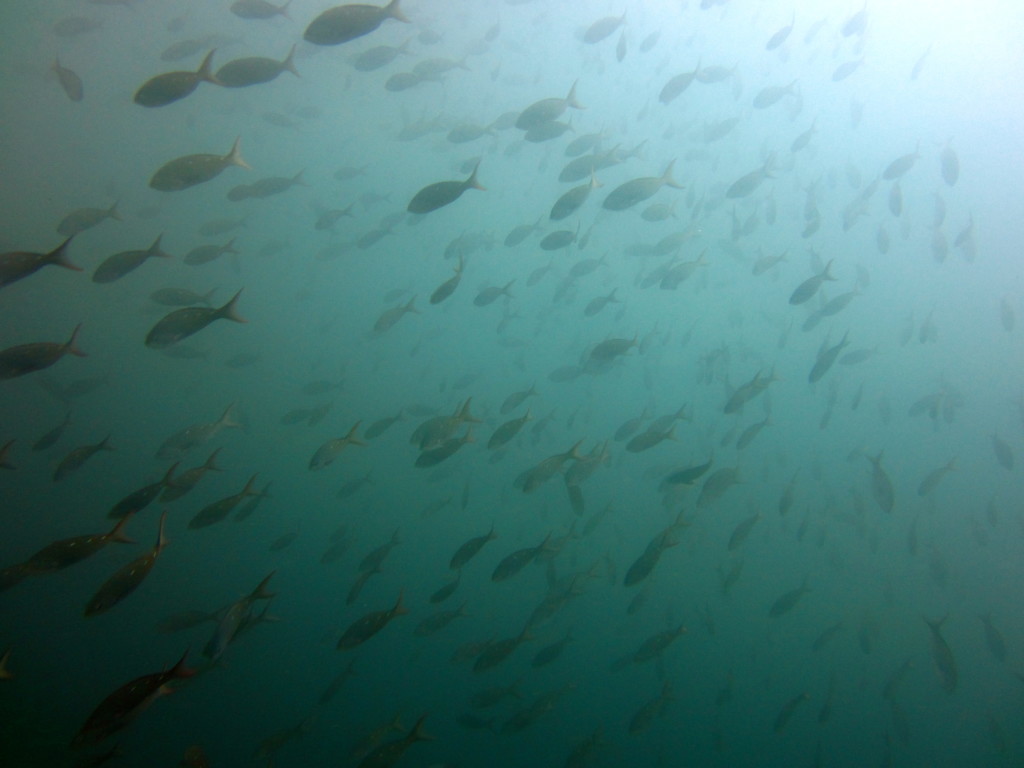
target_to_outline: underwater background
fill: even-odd
[[[293,0],[282,13],[262,0],[43,0],[0,8],[0,210],[2,536],[0,554],[0,763],[6,766],[525,766],[1013,766],[1024,762],[1024,558],[1024,349],[1021,342],[1024,11],[1013,2],[950,3],[402,0],[400,9],[342,11],[326,18],[337,44],[308,41],[327,3]],[[193,675],[168,673],[128,707],[107,698],[133,680],[171,669],[186,650]]]

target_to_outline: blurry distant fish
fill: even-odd
[[[423,715],[415,724],[412,730],[402,738],[382,744],[374,748],[359,763],[357,768],[388,768],[396,763],[412,745],[419,741],[429,740],[434,738],[425,732],[423,726],[427,715]]]
[[[47,265],[56,265],[75,271],[82,271],[80,267],[71,263],[67,258],[66,252],[73,236],[69,236],[66,240],[53,250],[47,253],[17,251],[0,254],[0,289],[27,277]]]
[[[236,304],[241,293],[241,288],[226,304],[219,308],[193,307],[183,308],[170,313],[155,324],[146,336],[145,345],[152,349],[164,349],[200,331],[218,319],[227,319],[237,323],[246,323],[247,321],[236,313]]]
[[[65,343],[49,342],[30,343],[7,348],[0,352],[0,380],[11,379],[50,367],[67,354],[82,357],[87,355],[75,346],[81,327],[80,323],[74,330],[70,338]]]
[[[49,430],[38,439],[32,446],[32,451],[40,451],[45,450],[53,446],[61,437],[64,433],[67,427],[71,422],[71,412],[69,409],[61,423]]]
[[[161,233],[148,249],[118,252],[108,257],[98,265],[92,276],[92,282],[97,283],[110,283],[118,280],[139,267],[147,260],[154,257],[167,258],[172,258],[171,254],[165,252],[160,248],[163,235]]]
[[[239,492],[215,501],[205,506],[191,518],[188,524],[188,529],[197,529],[207,527],[222,521],[246,498],[259,495],[254,489],[257,474],[253,474],[249,479],[243,489]]]
[[[349,650],[356,647],[369,639],[380,631],[395,617],[408,613],[402,602],[402,594],[401,592],[396,603],[391,609],[371,612],[354,622],[348,627],[339,640],[336,647],[340,650]]]
[[[363,4],[340,5],[324,11],[309,24],[304,33],[303,38],[312,44],[325,46],[342,44],[373,32],[386,20],[390,18],[404,22],[409,22],[399,8],[399,0],[391,0],[386,6],[380,7]]]
[[[157,540],[153,549],[148,553],[124,566],[116,572],[102,585],[89,602],[84,613],[87,618],[106,611],[128,596],[139,586],[149,573],[167,543],[164,532],[166,517],[166,511],[161,515]]]
[[[833,260],[829,260],[822,271],[805,280],[794,290],[789,299],[790,305],[797,305],[802,304],[811,299],[818,291],[825,281],[835,280],[830,271]]]
[[[878,457],[865,456],[872,463],[872,494],[879,507],[886,513],[891,513],[894,505],[894,491],[892,482],[881,464],[882,452],[879,452]]]
[[[616,31],[619,27],[625,23],[625,12],[621,16],[617,17],[610,16],[599,19],[593,22],[584,32],[582,38],[583,42],[593,44],[604,40]]]
[[[930,631],[931,647],[933,660],[942,680],[943,689],[948,693],[953,693],[956,689],[958,682],[958,671],[956,662],[951,650],[941,632],[941,628],[946,619],[944,618],[936,622],[925,619]]]
[[[753,193],[766,179],[771,178],[775,157],[773,152],[768,157],[762,166],[742,176],[730,185],[726,191],[726,197],[732,199],[745,197]]]
[[[176,500],[191,491],[208,471],[222,471],[216,464],[216,457],[220,449],[214,450],[204,464],[189,469],[180,474],[177,478],[173,478],[164,484],[160,500],[165,503]]]
[[[477,176],[479,165],[479,161],[466,181],[443,181],[428,185],[416,193],[406,208],[410,213],[425,214],[445,206],[455,201],[468,189],[486,190],[487,189],[478,183]]]
[[[211,72],[212,60],[215,50],[211,50],[204,59],[196,72],[180,71],[161,74],[150,79],[139,88],[133,97],[134,103],[147,107],[158,107],[167,105],[184,98],[193,92],[201,82],[205,81],[217,85],[221,84]]]
[[[233,238],[224,244],[208,244],[196,247],[189,251],[183,258],[184,263],[191,266],[196,266],[211,262],[226,253],[236,254],[241,253],[234,247],[235,239]]]
[[[130,493],[117,502],[108,512],[107,517],[111,519],[122,519],[142,511],[157,498],[161,491],[168,487],[173,482],[173,475],[178,466],[176,461],[167,471],[160,480],[148,484]]]
[[[867,3],[865,2],[864,7],[847,19],[841,28],[841,32],[845,38],[854,35],[862,36],[866,29],[868,19],[867,10]]]
[[[460,283],[464,267],[464,259],[460,253],[458,260],[458,264],[455,268],[455,274],[436,288],[432,293],[430,297],[430,304],[436,304],[440,303],[452,295]]]
[[[57,232],[67,238],[92,228],[107,219],[122,221],[122,217],[117,210],[117,205],[116,201],[109,209],[91,208],[79,208],[65,216],[57,226]]]
[[[577,82],[574,81],[566,98],[546,98],[534,103],[521,112],[515,122],[515,127],[525,132],[556,120],[564,113],[567,108],[584,109],[583,105],[576,100],[576,90]]]
[[[624,183],[615,188],[605,199],[602,205],[605,209],[618,211],[627,209],[638,203],[648,199],[660,190],[663,185],[679,189],[683,187],[672,178],[673,160],[668,165],[661,177],[644,177],[631,180]]]
[[[232,165],[252,170],[239,153],[240,138],[237,138],[228,154],[224,156],[209,154],[197,154],[180,157],[166,163],[154,173],[149,182],[151,188],[162,191],[179,191],[211,180]]]
[[[60,64],[59,58],[55,58],[54,63],[52,68],[56,75],[60,84],[68,98],[74,102],[78,102],[82,101],[84,92],[81,78],[72,70]]]
[[[215,662],[221,657],[227,648],[236,637],[246,620],[251,617],[252,607],[257,600],[269,600],[274,597],[274,593],[269,592],[267,588],[269,581],[276,572],[272,571],[246,596],[228,606],[219,619],[218,625],[203,651],[205,657]]]
[[[940,158],[940,168],[943,179],[947,185],[952,186],[956,184],[959,177],[959,161],[955,151],[947,144],[942,151]]]
[[[766,50],[774,50],[780,47],[787,40],[793,29],[795,22],[795,13],[794,11],[790,22],[776,31],[769,39],[766,44]]]
[[[367,444],[357,436],[356,432],[361,423],[357,421],[345,436],[328,441],[319,447],[311,459],[309,465],[309,470],[320,470],[333,462],[345,447],[352,445],[364,446]]]
[[[157,452],[157,458],[168,459],[178,458],[194,448],[209,442],[227,428],[239,428],[243,425],[235,419],[235,412],[236,404],[232,403],[225,410],[220,418],[215,422],[194,424],[181,430],[165,440]],[[207,462],[208,465],[213,463],[213,455]],[[186,476],[187,472],[179,478],[179,482]],[[212,466],[208,469],[217,469]]]
[[[292,0],[288,0],[282,6],[276,6],[264,0],[235,0],[230,7],[230,11],[240,18],[252,20],[268,19],[279,15],[289,19],[288,10]]]
[[[659,101],[664,104],[668,104],[684,92],[690,85],[696,77],[700,69],[699,60],[697,65],[693,71],[679,74],[673,77],[664,85],[659,94]]]
[[[156,303],[166,306],[177,307],[187,307],[201,304],[206,306],[210,306],[210,299],[217,289],[212,289],[205,294],[199,294],[188,289],[178,288],[165,288],[154,291],[150,294],[150,299]]]
[[[376,334],[382,334],[391,328],[403,317],[409,313],[419,313],[414,304],[416,298],[414,295],[406,304],[393,307],[386,310],[378,317],[373,329]]]
[[[899,178],[912,169],[917,160],[920,156],[916,149],[914,152],[903,155],[892,161],[885,169],[882,174],[882,178],[886,180],[893,180]]]
[[[493,525],[487,534],[473,537],[464,542],[455,552],[451,558],[449,564],[450,569],[456,570],[460,569],[476,556],[485,545],[497,537]]]
[[[78,748],[100,742],[127,726],[158,697],[171,691],[167,684],[174,680],[193,676],[195,671],[185,666],[186,654],[169,670],[139,677],[120,687],[104,699],[90,715],[72,741],[72,746]]]
[[[295,46],[293,45],[285,59],[280,61],[264,57],[251,57],[233,60],[222,66],[216,73],[216,78],[223,86],[231,88],[240,88],[270,82],[277,78],[282,72],[287,71],[298,77],[299,73],[294,65]]]
[[[356,56],[353,61],[353,65],[356,70],[365,72],[377,70],[389,64],[402,54],[408,54],[408,48],[411,38],[399,46],[380,45],[366,50]]]

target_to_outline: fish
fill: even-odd
[[[531,662],[531,668],[539,668],[552,663],[557,660],[564,650],[567,645],[573,639],[571,628],[561,639],[549,645],[542,648],[536,653]]]
[[[947,143],[940,155],[940,167],[941,175],[945,183],[949,186],[953,186],[957,183],[960,171],[960,167],[958,157],[955,151]]]
[[[700,63],[698,63],[694,70],[690,72],[681,73],[670,78],[662,88],[658,98],[661,103],[666,105],[672,102],[688,88],[694,80],[700,70]]]
[[[150,295],[151,300],[164,306],[177,307],[188,307],[202,304],[206,306],[210,306],[210,300],[217,289],[212,289],[205,294],[199,294],[189,289],[177,288],[166,288],[153,291]]]
[[[423,726],[427,716],[423,715],[415,724],[412,730],[403,737],[397,740],[382,744],[376,747],[364,758],[358,764],[357,768],[388,768],[396,763],[412,745],[420,741],[431,740],[433,737],[426,733]]]
[[[190,95],[202,81],[217,85],[221,84],[211,71],[215,48],[206,55],[197,71],[176,71],[155,76],[144,83],[133,96],[133,101],[141,106],[152,108],[166,106]]]
[[[84,231],[88,230],[109,219],[123,222],[123,218],[117,209],[119,203],[116,202],[107,209],[89,207],[79,208],[66,215],[57,226],[56,231],[61,235],[69,238]]]
[[[825,281],[835,280],[831,273],[831,266],[834,260],[830,259],[821,272],[816,274],[802,282],[792,293],[789,299],[789,303],[794,306],[802,304],[813,298]]]
[[[514,485],[525,493],[529,493],[539,487],[557,474],[561,473],[566,462],[570,460],[577,461],[583,458],[577,451],[582,441],[578,441],[567,452],[555,454],[546,458],[533,467],[520,474],[514,481]]]
[[[410,213],[425,214],[436,210],[452,203],[460,197],[467,189],[487,190],[477,180],[479,165],[479,160],[469,177],[464,181],[446,181],[438,182],[428,185],[415,194],[406,208]]]
[[[72,741],[72,747],[80,748],[101,742],[127,726],[157,698],[170,692],[168,684],[175,680],[186,679],[195,675],[196,671],[185,666],[187,651],[170,669],[136,678],[118,688],[106,697],[93,711],[79,730]]]
[[[162,478],[158,481],[147,485],[129,494],[115,504],[106,515],[110,519],[122,519],[143,510],[158,497],[163,490],[170,486],[173,481],[173,474],[178,466],[178,462],[174,462],[169,468]]]
[[[995,455],[999,464],[1008,471],[1012,471],[1014,466],[1014,455],[1011,446],[996,433],[991,436],[991,444]]]
[[[413,633],[418,636],[427,636],[435,633],[443,629],[458,618],[466,616],[464,602],[458,609],[441,611],[424,618],[417,626]]]
[[[110,444],[110,435],[98,443],[78,447],[67,454],[59,463],[52,477],[54,482],[58,482],[81,467],[87,460],[100,451],[111,451],[115,450]]]
[[[393,19],[404,23],[409,21],[400,10],[399,5],[400,0],[391,0],[386,6],[380,7],[363,4],[352,4],[336,6],[322,12],[309,24],[303,34],[303,38],[314,45],[327,46],[339,45],[366,35],[376,30],[386,19]]]
[[[409,613],[403,604],[403,593],[400,592],[398,599],[393,608],[371,612],[352,623],[343,633],[336,646],[337,650],[350,650],[364,643],[380,631],[392,620],[398,616]]]
[[[646,639],[632,655],[632,662],[637,663],[642,663],[658,657],[679,637],[688,632],[685,625],[681,624],[674,628],[657,633]]]
[[[787,724],[799,706],[811,697],[805,692],[795,696],[783,705],[776,717],[773,728],[777,734],[784,730]]]
[[[94,283],[105,284],[113,282],[122,278],[142,265],[147,259],[155,257],[164,258],[172,258],[171,254],[165,252],[161,249],[162,233],[156,239],[147,250],[134,250],[119,252],[108,257],[98,265],[91,278]]]
[[[811,590],[807,586],[808,578],[805,576],[802,584],[798,587],[783,594],[774,601],[769,611],[769,616],[775,618],[783,616],[794,608],[805,594]]]
[[[269,581],[277,571],[271,571],[250,593],[232,604],[225,609],[218,620],[218,624],[213,634],[203,649],[203,655],[212,662],[218,661],[235,638],[247,620],[252,619],[252,607],[258,600],[271,600],[276,594],[268,590]]]
[[[882,174],[882,178],[888,181],[900,178],[912,169],[917,160],[920,156],[918,150],[899,157],[892,161],[884,170]]]
[[[184,263],[191,266],[196,266],[211,262],[220,256],[226,253],[237,254],[241,252],[234,248],[235,239],[233,238],[224,244],[208,244],[196,247],[189,251],[183,258]]]
[[[276,6],[265,0],[234,0],[229,9],[231,13],[243,19],[256,20],[269,19],[279,15],[289,19],[288,9],[293,1],[289,0],[280,6]]]
[[[254,474],[249,479],[243,489],[237,493],[215,501],[205,506],[191,518],[187,527],[194,530],[210,526],[225,519],[238,504],[248,497],[260,495],[253,489],[258,474]]]
[[[955,692],[958,682],[958,668],[952,652],[941,632],[941,627],[946,620],[944,616],[942,620],[933,622],[925,618],[924,620],[930,631],[931,648],[933,661],[940,676],[943,689],[948,694]]]
[[[558,221],[566,218],[574,213],[584,204],[592,190],[603,186],[596,178],[592,171],[589,183],[575,187],[565,193],[554,203],[548,217],[553,221]]]
[[[526,423],[533,418],[530,409],[525,413],[522,417],[515,418],[507,421],[497,427],[489,439],[487,445],[488,450],[494,450],[502,447],[515,437]]]
[[[627,451],[635,453],[645,451],[661,443],[666,440],[675,440],[674,427],[670,427],[666,430],[647,429],[648,430],[631,438],[625,446]]]
[[[279,61],[264,57],[250,57],[234,60],[223,65],[217,72],[215,76],[220,85],[230,88],[242,88],[273,81],[281,74],[286,71],[300,78],[299,73],[294,64],[295,45],[293,45],[285,59]]]
[[[41,451],[49,448],[56,444],[64,433],[67,427],[71,422],[71,412],[69,409],[61,423],[49,430],[36,441],[32,446],[32,451]]]
[[[82,268],[69,261],[67,251],[74,235],[71,235],[52,251],[45,253],[16,251],[0,254],[0,288],[6,287],[31,275],[46,266],[53,265],[74,271],[82,271]]]
[[[161,514],[156,544],[151,551],[127,564],[114,573],[97,591],[87,604],[84,613],[84,617],[93,617],[108,610],[131,594],[143,581],[152,569],[160,554],[168,543],[164,532],[167,512]]]
[[[538,558],[542,552],[549,552],[554,551],[548,546],[552,535],[549,533],[541,543],[537,545],[516,550],[502,559],[492,572],[491,580],[497,582],[509,579]]]
[[[928,473],[922,480],[918,488],[918,496],[925,497],[932,493],[942,479],[951,471],[956,470],[956,457],[952,457],[947,463]]]
[[[630,587],[638,584],[649,576],[660,559],[665,550],[679,544],[673,537],[677,530],[690,525],[683,520],[683,514],[681,510],[675,521],[661,531],[649,542],[644,551],[631,565],[625,575],[623,582],[624,586]]]
[[[987,646],[994,658],[1001,662],[1005,662],[1007,651],[1005,641],[1001,633],[993,623],[991,613],[979,614],[979,618],[982,622]]]
[[[449,438],[437,446],[422,451],[413,464],[418,468],[426,468],[435,466],[455,454],[464,444],[475,442],[471,428],[460,438]]]
[[[513,298],[509,290],[515,282],[514,278],[503,286],[489,286],[484,288],[478,293],[473,302],[475,306],[483,307],[489,305],[502,296],[509,298]]]
[[[455,274],[435,289],[432,293],[429,300],[430,304],[438,304],[442,302],[453,294],[460,284],[464,268],[464,257],[460,254],[458,259],[458,263],[454,270]]]
[[[752,103],[755,109],[765,109],[772,106],[786,96],[793,94],[797,80],[794,80],[786,86],[767,86],[761,89],[755,96]]]
[[[399,46],[381,45],[366,50],[356,56],[352,62],[355,69],[359,71],[366,72],[377,70],[389,64],[402,54],[408,54],[408,47],[412,40],[411,38]]]
[[[345,436],[327,441],[319,447],[310,460],[309,467],[311,471],[323,469],[334,461],[344,448],[350,445],[363,446],[368,445],[355,434],[362,421],[357,421]]]
[[[627,209],[638,203],[648,199],[658,192],[663,186],[667,186],[678,189],[683,189],[682,185],[678,184],[672,177],[672,170],[675,162],[673,159],[668,165],[661,177],[644,177],[631,180],[624,183],[615,188],[603,201],[602,207],[607,210],[619,211]]]
[[[755,525],[761,518],[760,513],[755,513],[737,524],[730,536],[727,547],[728,551],[733,551],[743,544],[749,535]]]
[[[248,323],[246,319],[237,314],[236,306],[243,289],[240,289],[228,302],[219,308],[197,307],[189,307],[176,310],[165,316],[152,327],[145,338],[145,346],[151,349],[163,350],[201,331],[216,320],[223,319],[238,323]]]
[[[769,52],[782,46],[788,38],[792,31],[795,23],[795,11],[790,22],[776,31],[768,40],[765,47]]]
[[[226,428],[240,428],[244,425],[235,418],[236,403],[232,403],[225,410],[219,419],[213,422],[194,424],[176,433],[165,440],[161,445],[156,454],[157,458],[166,459],[178,458],[193,449],[212,440]],[[213,465],[213,455],[206,463],[211,465],[206,469],[220,469]],[[181,484],[189,474],[185,472],[176,483]]]
[[[69,99],[74,102],[80,102],[83,100],[84,92],[83,82],[80,76],[71,69],[62,65],[59,58],[55,58],[52,68],[62,88]]]
[[[48,368],[68,354],[83,358],[87,354],[77,347],[77,341],[82,325],[78,324],[67,342],[41,342],[18,345],[0,351],[0,380],[12,379]]]
[[[808,376],[809,383],[815,383],[821,379],[831,368],[841,352],[849,345],[848,331],[840,342],[830,347],[827,346],[827,339],[823,344],[819,351],[815,362]]]
[[[734,467],[724,467],[710,474],[704,482],[697,500],[697,509],[703,508],[713,503],[719,499],[731,488],[740,482],[738,469]]]
[[[894,505],[894,491],[892,481],[881,465],[882,451],[876,457],[866,456],[872,465],[872,494],[880,509],[887,513],[891,513]]]
[[[183,190],[211,180],[230,166],[237,166],[251,171],[251,167],[247,164],[240,154],[240,136],[235,141],[229,153],[223,156],[211,154],[194,154],[177,158],[166,163],[157,170],[150,179],[149,186],[154,189],[167,192]]]
[[[625,12],[621,16],[617,17],[612,16],[604,17],[593,22],[584,32],[582,37],[583,43],[592,44],[602,41],[611,35],[621,26],[625,23]]]
[[[546,98],[532,104],[520,113],[515,122],[514,127],[523,131],[538,129],[545,124],[556,121],[568,108],[579,109],[586,109],[577,99],[576,92],[578,81],[575,80],[565,98]]]
[[[459,547],[452,556],[449,562],[449,568],[453,570],[460,569],[476,556],[487,543],[497,538],[492,524],[491,528],[487,534],[482,535],[470,538]]]
[[[110,542],[132,544],[136,542],[123,534],[130,518],[130,514],[123,518],[109,531],[99,534],[89,534],[72,537],[55,541],[34,553],[22,565],[27,575],[37,575],[55,572],[71,566],[95,554]]]
[[[742,176],[731,184],[727,189],[725,194],[726,198],[732,199],[743,198],[753,193],[766,179],[771,178],[775,159],[774,152],[768,156],[762,166]]]

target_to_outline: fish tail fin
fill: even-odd
[[[391,0],[384,9],[387,16],[401,22],[409,23],[409,19],[404,15],[399,7],[400,0]]]
[[[212,71],[212,62],[216,49],[214,48],[209,51],[197,71],[197,76],[202,80],[217,85],[224,85],[214,75]]]
[[[240,289],[226,304],[217,310],[217,315],[219,318],[226,319],[239,323],[248,323],[246,319],[237,314],[237,302],[241,294],[244,289]]]
[[[293,0],[288,0],[278,9],[277,13],[287,19],[292,21],[292,17],[289,15],[288,10]]]
[[[69,339],[64,346],[64,354],[71,354],[80,357],[85,357],[89,355],[78,348],[77,341],[82,325],[80,322],[73,331]]]
[[[167,471],[161,481],[162,487],[167,487],[173,484],[173,475],[180,463],[180,460],[172,464]]]
[[[684,187],[673,179],[672,172],[674,167],[675,159],[673,159],[668,165],[662,177],[662,181],[664,185],[674,188],[681,189]]]
[[[165,533],[165,526],[167,514],[165,510],[161,515],[157,540],[155,548],[155,552],[159,552],[165,548],[169,542]]]
[[[424,729],[424,723],[428,715],[424,714],[416,722],[410,735],[410,739],[414,741],[418,741],[433,740],[435,737],[428,733]]]
[[[115,201],[106,212],[106,217],[119,221],[123,221],[123,218],[117,209],[120,201]]]
[[[61,267],[75,271],[82,271],[82,268],[70,262],[67,257],[67,250],[74,237],[74,234],[65,240],[55,249],[47,254],[47,262]]]
[[[276,593],[268,591],[267,586],[271,578],[275,575],[276,570],[270,572],[257,586],[253,591],[250,596],[252,600],[262,599],[263,600],[268,600],[275,597]]]
[[[471,188],[483,191],[486,191],[486,187],[480,184],[477,177],[480,161],[478,161],[475,166],[470,176],[465,183],[465,188]]]
[[[151,245],[148,250],[148,255],[163,258],[173,258],[172,255],[162,250],[161,245],[164,233],[161,233]]]
[[[123,531],[129,521],[133,516],[134,513],[129,513],[119,520],[112,530],[107,535],[107,540],[118,543],[135,544],[136,541],[126,536]]]
[[[233,402],[226,408],[219,421],[220,426],[224,428],[238,428],[242,427],[242,424],[234,419],[234,410],[236,406],[236,402]],[[217,452],[216,450],[207,462],[212,461]],[[213,468],[219,472],[220,468],[214,466]]]
[[[197,674],[198,670],[186,666],[186,661],[188,654],[188,650],[187,648],[183,655],[170,671],[170,675],[174,678],[186,678],[191,677]]]
[[[110,443],[110,437],[109,433],[101,442],[98,447],[98,450],[112,451],[116,450]]]
[[[223,246],[222,251],[224,253],[239,254],[240,252],[234,246],[236,238],[231,238],[228,243]]]
[[[405,306],[405,311],[420,314],[419,310],[415,307],[414,303],[417,297],[413,296],[407,303]]]
[[[231,164],[241,167],[248,170],[252,170],[251,166],[242,158],[240,151],[240,136],[236,138],[236,139],[230,151],[225,159]]]
[[[404,594],[404,590],[401,590],[398,599],[392,611],[392,615],[396,616],[401,615],[407,614],[408,610],[405,606],[403,602]]]
[[[344,439],[351,444],[364,446],[368,444],[365,441],[358,437],[357,431],[361,424],[361,420],[354,423]]]
[[[578,83],[577,79],[572,85],[566,99],[567,106],[577,109],[584,109],[587,108],[577,100],[576,93],[576,88]]]
[[[251,496],[260,496],[259,492],[253,490],[258,473],[256,473],[250,477],[242,491],[241,495],[246,497]]]

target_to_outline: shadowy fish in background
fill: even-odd
[[[400,593],[398,600],[392,608],[369,613],[352,623],[346,630],[338,642],[336,648],[340,650],[349,650],[362,644],[380,631],[395,617],[408,613],[402,602],[402,593]]]
[[[373,32],[388,18],[403,22],[409,21],[402,13],[399,7],[400,0],[392,0],[386,6],[380,7],[363,4],[353,4],[336,6],[323,12],[308,25],[303,36],[306,41],[316,45],[329,46],[342,44]]]
[[[12,347],[0,351],[0,380],[15,378],[50,367],[67,354],[82,357],[88,356],[75,345],[81,328],[80,323],[74,330],[68,341],[63,343],[51,342],[41,342],[25,344]]]
[[[247,323],[248,321],[237,314],[236,305],[242,290],[241,288],[226,304],[219,308],[193,307],[182,308],[167,315],[155,324],[146,336],[145,345],[152,349],[165,349],[202,330],[218,319],[227,319],[237,323]]]
[[[194,154],[174,159],[165,164],[154,173],[149,182],[151,188],[162,191],[180,191],[211,180],[230,166],[237,166],[251,171],[251,168],[240,155],[240,138],[237,138],[228,154],[223,156],[211,154]]]
[[[276,572],[272,570],[249,594],[232,604],[224,611],[214,632],[204,648],[203,655],[215,663],[223,654],[238,634],[241,627],[251,617],[253,604],[259,600],[271,600],[276,594],[267,590],[267,585]]]
[[[61,65],[59,58],[55,58],[52,68],[55,73],[62,88],[69,99],[75,102],[82,101],[84,93],[83,83],[80,77],[71,69]]]
[[[171,691],[166,685],[174,680],[192,677],[197,672],[185,666],[187,651],[176,664],[168,670],[139,677],[123,685],[110,694],[94,709],[72,741],[72,747],[79,748],[100,742],[127,726],[158,697]]]
[[[212,61],[215,50],[211,50],[203,60],[198,70],[194,72],[178,71],[158,75],[145,82],[136,92],[133,98],[135,103],[145,107],[158,107],[165,106],[189,96],[203,81],[218,85],[222,85],[211,72]]]
[[[108,435],[99,443],[77,447],[67,454],[57,466],[52,478],[54,482],[58,482],[68,475],[77,470],[91,457],[100,451],[111,451],[115,450],[110,444],[110,436]]]
[[[52,251],[45,253],[16,251],[0,254],[0,289],[29,276],[45,266],[54,265],[75,271],[82,271],[82,268],[68,261],[66,251],[73,238],[73,234]]]
[[[290,20],[288,12],[292,0],[288,0],[282,6],[276,6],[264,0],[235,0],[230,7],[231,13],[240,18],[251,20],[269,19],[280,15]]]
[[[124,221],[117,209],[118,204],[116,201],[110,208],[106,209],[86,207],[77,209],[64,217],[58,225],[56,229],[59,234],[68,238],[92,228],[107,219]]]
[[[167,512],[161,514],[157,539],[154,549],[124,566],[112,575],[97,591],[88,603],[84,612],[85,617],[91,617],[105,612],[130,595],[144,580],[152,569],[159,555],[168,543],[164,532]]]
[[[539,129],[545,124],[555,122],[569,107],[582,110],[586,108],[576,99],[577,82],[573,83],[566,97],[562,98],[551,97],[535,102],[521,112],[514,123],[515,127],[524,131]],[[601,170],[592,166],[587,171],[594,170]],[[586,174],[579,178],[584,178]]]

